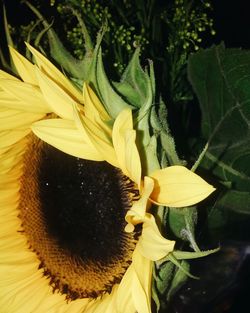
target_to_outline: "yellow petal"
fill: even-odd
[[[134,272],[132,284],[132,296],[135,307],[138,313],[151,313],[151,291],[152,285],[151,281],[152,277],[152,262],[141,255],[139,251],[136,246],[136,248],[133,254],[132,269],[133,267]]]
[[[26,83],[19,81],[10,80],[4,79],[0,79],[0,87],[10,95],[16,98],[16,100],[20,101],[27,104],[33,112],[45,112],[43,113],[51,112],[51,109],[49,108],[40,91],[36,86]]]
[[[133,280],[135,273],[134,268],[130,265],[127,269],[118,287],[117,295],[116,300],[116,310],[115,312],[123,313],[124,312],[131,313],[136,312],[135,306],[134,303],[132,296],[132,286]]]
[[[110,312],[114,313],[118,313],[115,308],[115,305],[117,293],[117,285],[114,285],[110,294],[105,294],[100,298],[95,299],[97,300],[90,301],[90,302],[85,311],[83,312],[90,313],[110,313]],[[70,311],[67,312],[70,313]],[[82,311],[78,312],[80,313]]]
[[[47,76],[37,69],[37,73],[39,84],[40,87],[44,98],[51,109],[51,110],[59,116],[66,119],[73,119],[73,107],[76,103],[74,99],[71,98],[63,89]]]
[[[74,105],[73,107],[73,111],[74,121],[77,128],[82,134],[84,138],[85,142],[94,147],[90,138],[89,134],[84,126],[84,120],[83,122],[84,115],[82,111],[81,111],[77,105]]]
[[[18,154],[10,155],[8,154],[10,153],[6,153],[2,155],[1,154],[0,171],[0,176],[3,175],[5,175],[7,180],[8,174],[10,171],[10,169],[12,173],[19,173],[20,169],[23,166],[19,164],[17,166],[16,164],[16,160],[19,156],[23,154],[23,151]],[[5,180],[4,176],[1,180],[1,181]]]
[[[82,134],[76,127],[74,123],[69,120],[55,119],[48,120],[44,120],[37,122],[32,125],[32,130],[39,138],[58,149],[64,152],[73,156],[81,158],[90,160],[99,161],[103,160],[98,152],[93,145],[91,146],[87,143]]]
[[[34,107],[33,103],[29,102],[26,102],[18,99],[14,96],[3,90],[0,90],[0,106],[3,107],[16,110],[28,112],[37,113],[47,113],[48,109],[49,108],[41,107]]]
[[[83,88],[84,109],[84,114],[87,118],[89,120],[98,125],[99,128],[102,128],[108,138],[111,138],[112,134],[112,121],[102,105],[102,104],[91,88],[85,83],[84,84]]]
[[[209,184],[199,176],[186,168],[182,166],[171,166],[164,169],[158,170],[149,175],[154,179],[155,184],[154,189],[151,195],[151,199],[154,203],[171,207],[183,207],[193,205],[199,202],[209,196],[215,189],[214,187]]]
[[[82,121],[83,125],[89,136],[93,144],[102,156],[104,160],[105,160],[112,165],[116,167],[119,167],[114,149],[109,134],[107,134],[101,126],[95,123],[94,123],[85,117],[83,117]]]
[[[10,53],[15,66],[19,74],[23,81],[31,84],[38,85],[37,78],[35,72],[34,65],[24,57],[17,51],[13,48],[14,47],[9,46]]]
[[[118,115],[114,123],[113,128],[112,136],[113,144],[117,157],[120,167],[125,175],[132,179],[137,185],[140,190],[141,172],[141,168],[140,157],[136,145],[135,141],[136,137],[136,133],[133,129],[132,111],[129,109],[125,109]]]
[[[138,250],[144,257],[153,261],[159,260],[169,254],[174,249],[175,241],[168,240],[161,235],[155,221],[154,215],[147,213],[144,219],[142,233],[138,242]]]
[[[20,164],[20,160],[19,157],[24,153],[26,144],[26,140],[24,139],[21,140],[21,141],[10,147],[5,148],[0,150],[0,169],[1,173],[5,172],[11,169],[12,169],[18,165],[18,167],[22,166],[22,164]]]
[[[2,70],[0,70],[0,77],[1,79],[5,79],[17,81],[21,81],[19,79],[14,76],[9,74]]]
[[[127,131],[125,134],[125,149],[126,155],[125,153],[126,158],[125,162],[128,175],[137,185],[137,187],[140,191],[141,187],[141,165],[139,153],[135,142],[136,138],[136,131],[134,130],[130,130],[132,131]]]
[[[17,128],[22,127],[26,125],[27,127],[34,122],[39,120],[43,118],[45,114],[39,113],[41,114],[35,113],[25,112],[16,110],[12,110],[7,108],[1,108],[0,106],[0,131],[4,130],[8,130]]]
[[[2,131],[0,134],[0,149],[5,149],[3,148],[11,147],[13,144],[17,144],[16,143],[30,133],[30,129],[26,128],[23,129],[21,129]]]
[[[82,101],[82,96],[81,94],[63,74],[45,57],[38,51],[30,45],[26,43],[27,46],[34,56],[37,64],[40,69],[48,76],[53,80],[63,89],[77,101],[80,102]]]
[[[126,166],[126,152],[125,137],[125,133],[127,130],[131,130],[133,129],[133,125],[132,116],[131,110],[127,109],[125,110],[124,110],[119,114],[115,120],[113,127],[112,136],[113,144],[117,157],[120,167],[124,173],[124,174],[128,176],[128,174]]]
[[[145,176],[144,179],[144,184],[143,188],[142,193],[139,200],[134,202],[132,207],[127,213],[125,217],[126,222],[128,223],[125,228],[126,233],[127,232],[132,232],[134,229],[134,225],[136,225],[143,222],[146,214],[146,210],[148,206],[149,202],[149,198],[154,186],[154,182],[152,178]]]
[[[97,96],[88,84],[84,83],[83,88],[83,89],[84,111],[86,116],[91,120],[95,120],[96,116],[100,116],[100,118],[104,121],[108,121],[111,119],[104,107]]]

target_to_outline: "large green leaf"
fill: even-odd
[[[229,187],[217,201],[216,206],[225,209],[229,209],[244,213],[250,214],[250,107],[250,51],[238,49],[226,49],[222,44],[206,50],[202,50],[195,54],[190,56],[188,66],[189,79],[199,100],[202,116],[202,124],[201,128],[202,136],[209,144],[206,154],[201,166],[212,173],[221,182]]]

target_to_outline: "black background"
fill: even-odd
[[[208,46],[214,43],[219,43],[220,41],[224,41],[227,47],[235,47],[250,48],[250,17],[249,2],[245,0],[212,0],[213,13],[211,14],[214,19],[216,34],[213,38],[208,40],[204,42],[204,46]],[[7,10],[9,23],[14,25],[27,24],[30,19],[30,11],[21,1],[15,0],[9,0],[4,2]],[[49,0],[43,0],[43,6],[46,7],[46,3],[49,4]],[[36,3],[33,0],[32,3]]]

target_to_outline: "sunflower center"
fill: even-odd
[[[44,274],[50,278],[50,283],[53,289],[65,294],[67,299],[72,300],[80,298],[95,298],[111,290],[114,283],[119,283],[130,263],[140,230],[128,235],[124,230],[126,224],[125,219],[126,211],[131,207],[134,195],[138,193],[134,188],[134,184],[117,169],[105,162],[86,161],[66,154],[48,145],[31,134],[24,157],[23,175],[21,180],[20,201],[19,209],[24,233],[31,249],[36,253]]]
[[[48,233],[55,238],[59,245],[85,261],[102,262],[109,262],[115,254],[121,254],[123,249],[121,240],[116,240],[123,236],[125,224],[124,218],[126,210],[130,203],[123,189],[122,176],[121,172],[106,162],[97,162],[80,159],[66,154],[50,146],[46,146],[42,153],[38,179],[39,183],[39,194],[41,201],[41,207],[47,227]]]

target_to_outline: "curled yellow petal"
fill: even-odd
[[[175,241],[172,241],[165,238],[161,235],[156,223],[154,216],[151,214],[147,213],[144,219],[143,225],[142,234],[138,242],[138,249],[141,254],[148,259],[155,261],[160,259],[164,257],[170,253],[174,249]]]
[[[147,208],[149,203],[149,198],[154,186],[154,182],[151,178],[146,176],[144,179],[144,184],[141,196],[139,200],[134,202],[132,207],[127,213],[125,217],[126,222],[128,223],[125,228],[126,233],[127,232],[131,232],[134,230],[134,226],[143,222],[145,217]]]
[[[214,187],[209,184],[199,176],[186,168],[182,166],[171,166],[164,169],[158,170],[149,175],[154,179],[154,189],[150,197],[152,201],[157,204],[172,207],[183,207],[193,205],[199,202],[209,196],[215,189]]]
[[[113,127],[112,138],[114,147],[119,164],[124,174],[131,178],[137,185],[140,190],[141,172],[141,166],[140,157],[135,143],[136,137],[136,133],[133,129],[132,111],[129,109],[125,109],[119,114],[114,123]]]

